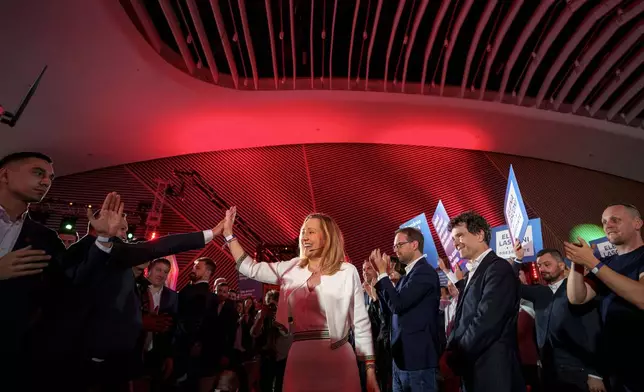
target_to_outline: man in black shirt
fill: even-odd
[[[583,239],[579,238],[580,244],[565,243],[566,256],[573,261],[574,265],[567,281],[567,295],[571,303],[578,304],[587,303],[597,296],[600,302],[599,309],[603,324],[598,345],[598,350],[603,359],[612,386],[611,390],[629,392],[644,391],[644,380],[640,373],[644,367],[644,339],[640,336],[644,330],[644,242],[641,235],[643,223],[640,212],[635,206],[627,204],[618,204],[607,207],[602,216],[602,225],[609,241],[617,247],[617,255],[601,261],[596,258],[592,249]],[[584,267],[591,271],[586,279],[582,276]]]

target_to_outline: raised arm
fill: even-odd
[[[243,248],[233,233],[233,228],[236,215],[236,207],[233,207],[226,211],[226,216],[223,223],[223,233],[232,256],[236,261],[236,269],[246,277],[268,284],[279,285],[281,275],[284,271],[286,263],[274,263],[258,262],[252,259]]]

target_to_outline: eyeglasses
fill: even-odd
[[[405,242],[401,242],[394,244],[393,248],[395,249],[393,250],[397,250],[399,249],[406,244],[410,243],[412,241],[407,241]]]

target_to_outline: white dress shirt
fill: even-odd
[[[466,284],[466,288],[467,286],[471,280],[481,262],[492,250],[493,249],[489,248],[487,250],[482,253],[475,259],[474,260],[467,263],[467,267],[469,271],[468,274],[468,279]]]
[[[14,222],[12,222],[8,214],[4,208],[0,205],[0,257],[2,257],[8,253],[11,252],[14,247],[22,229],[26,217],[27,211],[26,211]]]
[[[559,280],[559,281],[552,284],[549,284],[548,287],[552,290],[553,294],[556,293],[559,288],[562,284],[564,280],[564,279]]]
[[[160,306],[160,302],[163,289],[163,288],[155,292],[153,292],[153,287],[149,285],[148,290],[152,293],[153,307],[153,311],[156,315]],[[148,344],[147,351],[151,351],[153,348],[153,339],[150,339],[149,346]],[[152,336],[153,336],[152,333],[148,333]]]

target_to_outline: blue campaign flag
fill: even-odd
[[[238,276],[239,296],[242,298],[252,297],[256,299],[263,299],[263,283],[249,278],[242,274],[238,272]]]
[[[458,252],[455,247],[451,236],[451,232],[447,229],[450,219],[444,206],[441,200],[439,200],[438,204],[433,216],[432,221],[433,226],[439,238],[439,242],[440,242],[452,268],[458,263],[460,267],[464,268],[466,261],[461,259]]]
[[[523,262],[529,262],[536,261],[536,255],[543,247],[541,218],[529,219],[525,234],[522,239],[522,246],[525,250]],[[498,256],[506,259],[515,258],[513,242],[507,225],[491,228],[491,242],[490,246]]]
[[[512,166],[510,166],[508,182],[506,190],[504,206],[504,214],[506,223],[508,226],[512,241],[514,244],[515,239],[523,238],[527,229],[529,219],[519,188]]]
[[[595,257],[599,259],[605,259],[614,255],[617,254],[617,250],[615,246],[608,241],[607,237],[603,237],[589,242],[589,244],[594,250]]]
[[[424,247],[423,252],[425,255],[429,264],[436,268],[438,265],[438,254],[430,230],[426,217],[424,213],[421,214],[402,224],[400,228],[412,227],[419,230],[423,234],[424,240]]]

